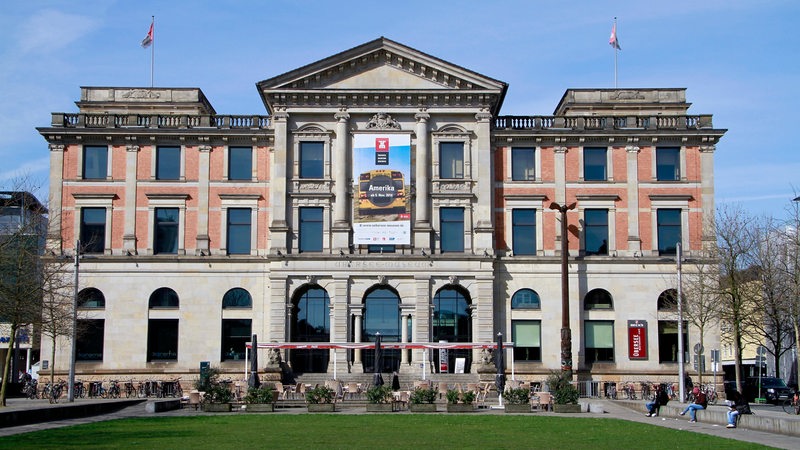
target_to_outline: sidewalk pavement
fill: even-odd
[[[585,413],[577,414],[557,414],[561,416],[589,418],[613,418],[650,424],[674,429],[700,433],[712,436],[728,438],[755,443],[777,448],[790,449],[800,448],[800,438],[774,433],[768,433],[741,428],[731,429],[719,425],[699,422],[689,424],[687,416],[664,416],[651,418],[645,416],[644,401],[640,412],[624,406],[614,401],[594,399],[591,403],[603,405],[604,414]],[[95,416],[25,425],[13,427],[0,428],[0,443],[4,436],[102,421],[138,417],[169,417],[202,415],[206,414],[192,408],[188,408],[159,413],[150,413],[146,411],[145,402],[111,413]],[[67,402],[51,405],[45,400],[8,399],[5,411],[9,411],[36,408],[63,407]],[[759,412],[757,414],[769,414],[782,420],[800,420],[799,417],[787,415],[781,411],[771,412]],[[363,405],[356,407],[343,406],[341,410],[342,414],[359,414],[364,413]],[[305,408],[279,409],[276,414],[288,414],[306,413]],[[483,410],[478,414],[505,414],[502,409]],[[76,403],[93,402],[111,402],[115,400],[76,399]],[[555,415],[555,413],[538,412],[531,415]],[[715,444],[709,441],[709,448]]]

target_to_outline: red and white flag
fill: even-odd
[[[613,25],[611,33],[609,40],[609,45],[618,50],[621,50],[618,39],[616,31],[616,21]]]
[[[151,22],[151,24],[148,32],[144,39],[141,42],[142,49],[143,48],[147,48],[151,46],[153,42],[154,36],[154,22]]]

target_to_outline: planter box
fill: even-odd
[[[504,407],[506,413],[528,413],[532,412],[531,405],[526,403],[527,404],[505,404]]]
[[[274,412],[274,406],[276,405],[269,403],[271,404],[247,404],[245,411],[253,413]]]
[[[409,410],[412,412],[437,412],[437,405],[434,403],[423,403],[417,404],[409,403]]]
[[[207,412],[231,412],[231,403],[208,403],[206,404],[202,404],[201,407],[202,411]]]
[[[556,413],[581,413],[581,404],[563,404],[565,405],[557,404],[553,404],[553,411]]]
[[[318,404],[307,404],[308,412],[335,412],[335,403],[322,403]]]
[[[475,405],[471,404],[447,404],[447,412],[454,413],[462,413],[475,412],[476,410]]]
[[[380,413],[389,412],[393,412],[393,407],[392,403],[375,404],[367,403],[366,406],[366,412],[373,412]]]

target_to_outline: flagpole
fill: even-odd
[[[155,31],[154,22],[154,16],[152,16],[153,36],[153,41],[151,45],[151,69],[150,73],[151,77],[151,90],[154,86],[154,54],[155,44],[154,35]]]
[[[614,48],[614,87],[616,90],[617,86],[617,59],[619,47],[618,43],[615,43]],[[618,18],[614,17],[614,22],[615,40],[616,38],[616,29],[617,19]]]

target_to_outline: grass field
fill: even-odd
[[[546,416],[511,415],[379,414],[345,415],[337,414],[258,414],[127,419],[101,422],[0,438],[0,448],[114,448],[203,449],[288,448],[397,449],[401,448],[516,449],[539,448],[579,449],[664,448],[764,448],[754,444],[638,423],[606,418],[566,418]]]

